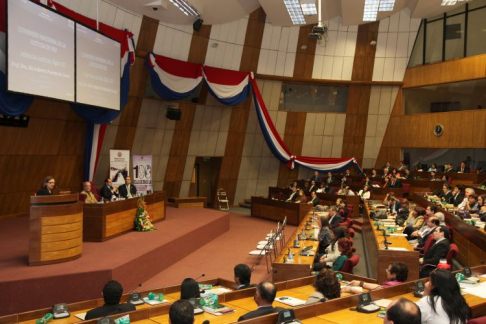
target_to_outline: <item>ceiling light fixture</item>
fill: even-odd
[[[315,2],[315,0],[301,0],[300,4],[304,15],[317,15],[317,8]]]
[[[376,21],[380,2],[380,0],[365,0],[364,10],[363,17],[363,21]]]
[[[190,4],[187,0],[170,0],[171,4],[172,3],[182,11],[185,15],[190,16],[200,16],[200,14],[195,7]]]
[[[284,0],[284,3],[286,7],[293,24],[296,25],[305,25],[306,23],[302,10],[302,9],[298,0]]]
[[[394,6],[395,2],[395,0],[381,0],[380,3],[379,7],[379,11],[393,11]]]
[[[442,0],[442,1],[441,5],[444,6],[451,6],[457,4],[459,2],[468,2],[472,0]]]

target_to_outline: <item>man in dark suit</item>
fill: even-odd
[[[292,191],[289,196],[289,198],[285,201],[288,202],[295,202],[295,201],[298,197],[299,196],[297,190],[297,188],[296,187],[292,187]]]
[[[131,177],[127,176],[125,179],[125,184],[120,186],[118,189],[120,197],[125,198],[131,198],[136,196],[137,191],[135,186],[131,185]]]
[[[327,184],[331,185],[333,184],[335,179],[333,178],[335,177],[333,177],[331,172],[328,172],[327,175],[327,177],[325,181]]]
[[[436,195],[442,199],[440,200],[447,202],[448,204],[452,196],[452,192],[451,187],[448,183],[444,183],[444,184],[441,191]]]
[[[469,167],[468,167],[466,162],[464,160],[457,169],[457,172],[460,173],[469,173],[470,171]]]
[[[272,305],[277,293],[277,288],[272,282],[264,281],[257,285],[256,292],[254,298],[255,301],[258,306],[256,310],[250,312],[242,316],[238,320],[238,322],[250,319],[269,314],[277,313],[285,309],[278,307],[273,307]]]
[[[316,185],[316,181],[312,180],[311,183],[311,184],[308,190],[309,193],[314,192],[318,190],[318,186]]]
[[[169,318],[171,324],[193,324],[195,320],[194,317],[194,308],[188,300],[178,300],[172,304],[169,310]]]
[[[401,207],[401,204],[399,200],[393,197],[388,200],[388,210],[390,214],[395,215]]]
[[[317,195],[315,191],[312,191],[311,194],[311,201],[310,199],[307,203],[310,205],[314,205],[312,206],[315,207],[317,206],[319,202],[319,197],[318,199]]]
[[[113,187],[111,178],[107,178],[106,180],[105,178],[105,185],[102,187],[100,192],[102,197],[106,200],[111,201],[113,197],[118,197],[119,193],[118,194],[118,189],[117,187]]]
[[[321,182],[321,181],[318,171],[314,171],[314,172],[313,176],[308,180],[310,181]]]
[[[454,205],[456,207],[464,200],[464,196],[465,196],[463,192],[459,186],[455,186],[453,190],[452,195],[449,201],[449,203]]]
[[[402,186],[402,185],[401,181],[394,176],[391,179],[389,184],[388,185],[389,188],[401,188]]]
[[[120,299],[123,293],[123,289],[120,283],[114,280],[109,280],[105,285],[103,289],[103,296],[105,304],[102,306],[88,311],[86,315],[85,320],[89,320],[115,314],[123,313],[136,310],[135,306],[132,303],[120,304]]]
[[[343,220],[340,214],[337,213],[337,209],[336,206],[332,206],[329,211],[328,217],[331,228],[335,228],[338,227],[338,224],[343,222]]]
[[[434,216],[429,218],[427,221],[427,225],[428,229],[422,232],[417,232],[417,242],[411,246],[418,249],[422,249],[425,245],[430,236],[433,236],[436,229],[436,228],[440,226],[440,220],[436,217]]]
[[[444,172],[449,173],[447,172],[452,172],[454,171],[453,164],[451,163],[449,163],[445,165]]]
[[[249,288],[256,286],[250,284],[251,276],[251,269],[245,264],[239,264],[234,267],[234,279],[236,284],[238,285],[237,290]]]
[[[420,278],[424,278],[429,276],[430,272],[434,270],[440,261],[441,259],[445,259],[448,253],[450,247],[449,236],[449,231],[445,224],[436,228],[433,234],[436,242],[434,243],[424,256],[424,257],[419,259],[419,263],[422,265],[426,265],[420,270]]]

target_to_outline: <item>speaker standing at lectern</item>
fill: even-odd
[[[133,185],[131,185],[131,177],[127,176],[125,179],[125,184],[120,186],[118,189],[121,198],[131,198],[136,196],[137,190],[135,186]]]
[[[52,190],[54,189],[55,185],[55,179],[51,176],[47,176],[42,183],[41,188],[41,189],[37,191],[36,195],[40,196],[47,195],[52,195]]]

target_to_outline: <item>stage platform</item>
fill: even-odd
[[[56,303],[66,302],[67,303],[100,297],[103,285],[110,279],[115,279],[121,282],[127,292],[183,258],[195,250],[228,231],[230,227],[230,213],[197,207],[182,209],[167,207],[166,220],[155,224],[157,230],[150,232],[132,232],[105,242],[83,242],[83,253],[80,259],[64,263],[40,266],[28,266],[29,218],[25,217],[6,220],[0,223],[0,289],[2,293],[0,297],[0,315],[16,313],[51,306]]]

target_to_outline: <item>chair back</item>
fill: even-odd
[[[355,230],[352,228],[350,228],[348,229],[350,238],[354,238],[355,234]]]
[[[446,257],[448,265],[452,265],[452,259],[456,257],[458,255],[459,249],[458,251],[458,247],[456,244],[452,243],[450,246],[449,251]]]
[[[353,274],[353,268],[359,263],[359,259],[360,259],[358,254],[355,254],[345,262],[341,270],[339,271],[348,273]]]
[[[484,317],[481,317],[469,320],[467,323],[468,324],[486,324],[486,316],[482,316]]]
[[[408,183],[404,183],[402,184],[403,194],[409,194],[409,189],[410,191],[411,184]]]
[[[423,248],[423,254],[426,254],[430,248],[435,242],[435,240],[432,234],[430,234]]]

